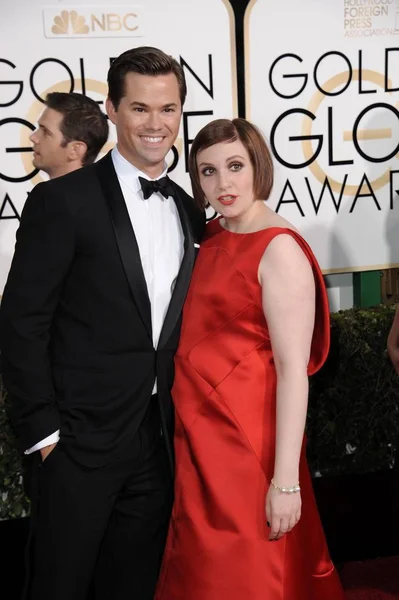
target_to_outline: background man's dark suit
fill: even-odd
[[[60,441],[43,465],[57,461],[61,451],[84,468],[92,469],[107,464],[132,441],[146,413],[156,377],[161,425],[171,467],[173,463],[172,449],[173,414],[170,390],[173,379],[173,357],[178,344],[181,310],[189,283],[195,257],[194,243],[201,239],[206,219],[183,189],[174,184],[175,198],[184,235],[184,255],[156,351],[152,341],[150,304],[136,240],[110,154],[95,164],[35,187],[25,205],[17,238],[16,250],[1,306],[1,344],[4,380],[12,401],[14,422],[23,451],[60,428]],[[27,255],[26,247],[35,249]],[[28,301],[31,312],[25,313]]]

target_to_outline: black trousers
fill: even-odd
[[[164,548],[172,502],[172,481],[161,431],[157,400],[153,397],[141,427],[129,447],[112,463],[94,470],[73,462],[60,441],[43,463],[38,461],[31,490],[32,502],[29,579],[27,583],[26,597],[30,600],[86,600],[89,596],[99,600],[152,600]]]

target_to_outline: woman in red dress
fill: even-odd
[[[329,308],[322,274],[312,251],[293,226],[265,205],[273,183],[273,164],[266,144],[258,129],[243,119],[213,121],[201,130],[193,143],[190,156],[190,173],[195,200],[203,206],[210,204],[221,217],[210,222],[198,256],[184,310],[180,345],[175,360],[176,370],[173,391],[176,413],[175,445],[176,463],[175,499],[156,600],[343,600],[344,596],[337,573],[330,559],[313,492],[306,460],[304,432],[308,399],[308,377],[323,365],[329,349]]]

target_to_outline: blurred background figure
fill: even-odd
[[[53,179],[94,162],[108,138],[109,131],[107,118],[95,101],[79,93],[70,93],[54,92],[47,95],[45,103],[46,107],[38,121],[38,127],[30,137],[33,144],[33,165],[48,174],[49,178]]]

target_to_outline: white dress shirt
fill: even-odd
[[[140,171],[124,158],[115,146],[111,154],[116,173],[120,184],[137,242],[151,305],[151,310],[153,345],[156,350],[163,324],[183,257],[184,247],[184,237],[178,212],[173,198],[166,199],[159,193],[152,194],[150,198],[144,200],[138,176],[151,180],[146,174]],[[24,454],[29,454],[59,440],[59,430],[27,450]],[[159,178],[166,175],[167,170],[166,166]],[[156,392],[156,382],[152,393]]]

